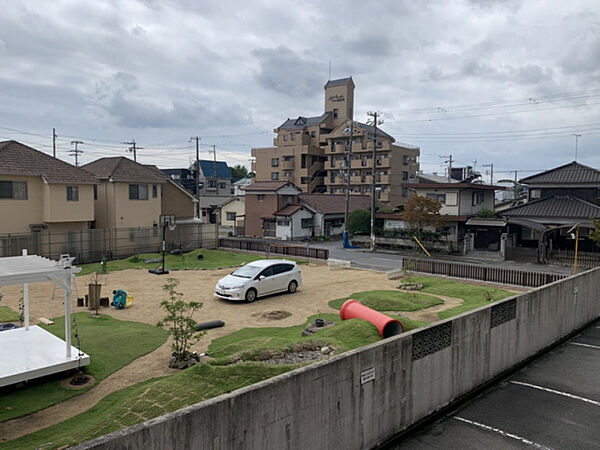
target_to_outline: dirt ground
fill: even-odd
[[[217,280],[230,273],[232,269],[173,271],[167,276],[152,275],[145,271],[132,269],[106,274],[102,294],[111,298],[113,289],[122,289],[134,296],[134,304],[128,309],[101,308],[100,312],[122,320],[145,322],[153,325],[165,315],[158,304],[166,297],[162,288],[168,276],[179,279],[178,291],[183,293],[185,301],[200,301],[204,305],[193,317],[198,322],[221,320],[225,322],[225,327],[208,330],[206,334],[193,348],[200,353],[206,351],[211,340],[244,328],[272,326],[286,327],[303,323],[309,315],[321,313],[338,313],[328,306],[328,302],[360,291],[395,289],[399,280],[388,280],[384,273],[365,270],[351,269],[330,271],[326,265],[310,264],[301,266],[303,282],[299,290],[293,295],[283,294],[262,298],[252,303],[225,301],[212,296]],[[175,370],[167,368],[169,353],[169,342],[155,351],[133,362],[105,379],[90,391],[57,405],[27,416],[0,423],[0,440],[9,440],[65,420],[90,408],[110,393],[150,378],[172,374]],[[64,315],[63,292],[51,282],[30,285],[30,315],[32,323],[37,323],[40,317],[50,318]],[[459,305],[463,300],[445,297],[439,297],[445,299],[445,304],[415,312],[402,314],[412,319],[428,321],[436,320],[438,311]],[[22,286],[2,287],[3,298],[1,304],[17,310]],[[77,290],[81,298],[86,293],[89,276],[76,277]],[[88,311],[86,307],[77,307],[75,291],[72,301],[72,312]],[[508,288],[517,292],[522,290]]]

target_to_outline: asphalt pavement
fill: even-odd
[[[422,449],[508,449],[527,448],[550,449],[600,449],[600,326],[598,322],[575,337],[541,357],[513,375],[492,387],[470,402],[442,420],[407,439],[388,448],[413,450]]]

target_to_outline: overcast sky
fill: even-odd
[[[494,164],[495,179],[515,176],[501,171],[546,169],[574,160],[576,134],[580,134],[578,161],[600,168],[600,1],[540,1],[449,1],[228,1],[157,0],[73,1],[0,1],[0,139],[16,139],[51,153],[51,128],[57,128],[59,158],[74,162],[68,153],[72,140],[82,139],[83,163],[104,156],[127,155],[123,142],[135,139],[139,146],[138,161],[165,168],[187,166],[195,152],[189,136],[201,136],[201,158],[211,158],[208,145],[216,145],[218,158],[233,164],[249,164],[250,148],[272,146],[273,130],[289,117],[320,115],[323,111],[323,86],[331,74],[331,79],[352,76],[355,82],[355,120],[365,121],[368,110],[382,111],[385,122],[381,127],[399,141],[420,146],[422,170],[439,172],[444,155],[452,154],[456,164]]]

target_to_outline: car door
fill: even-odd
[[[258,295],[265,295],[275,291],[276,289],[275,284],[275,280],[273,276],[273,266],[269,266],[262,271],[256,278],[256,286]],[[261,277],[265,277],[262,280]]]

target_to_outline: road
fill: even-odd
[[[579,335],[551,351],[488,390],[441,421],[402,442],[388,448],[408,450],[429,449],[505,449],[522,448],[555,449],[600,449],[600,326],[597,322]]]
[[[386,271],[399,268],[403,257],[408,256],[408,254],[403,255],[397,252],[378,250],[374,252],[361,248],[357,249],[344,249],[341,241],[332,241],[328,242],[314,242],[309,245],[312,247],[321,248],[325,248],[330,251],[329,258],[338,259],[352,262],[355,266],[368,269]],[[569,267],[545,265],[501,260],[497,252],[474,252],[466,256],[461,256],[435,255],[434,258],[474,264],[478,264],[490,266],[498,266],[523,270],[540,271],[554,273],[571,274],[573,269]]]

